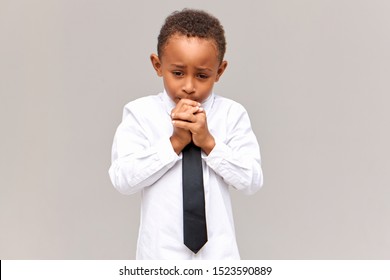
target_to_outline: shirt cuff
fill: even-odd
[[[227,145],[220,141],[216,139],[215,141],[215,145],[212,151],[207,156],[202,150],[202,157],[205,161],[212,169],[216,169],[224,159],[228,158],[231,152],[230,148]]]
[[[171,142],[169,138],[165,139],[165,138],[156,143],[155,149],[156,147],[157,158],[165,165],[178,160],[181,157],[177,155],[172,146]]]

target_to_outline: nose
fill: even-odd
[[[187,94],[193,94],[195,91],[195,85],[193,79],[191,77],[187,77],[189,78],[185,79],[182,87],[183,92],[185,92]]]

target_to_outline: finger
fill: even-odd
[[[194,113],[195,115],[200,114],[204,114],[204,116],[206,112],[205,112],[204,108],[200,107],[199,106],[198,111],[197,109]]]
[[[187,130],[192,131],[191,129],[193,129],[194,124],[190,122],[181,120],[173,120],[172,123],[174,127],[183,129]]]
[[[175,113],[183,112],[187,112],[189,111],[190,113],[194,113],[198,111],[198,107],[191,106],[183,104],[180,106],[176,106],[176,107],[172,109],[171,114],[171,115]]]
[[[202,112],[204,112],[204,109],[199,107],[194,107],[190,106],[185,109],[184,108],[183,106],[181,110],[180,109],[176,109],[172,110],[171,115],[171,117],[172,119],[177,118],[181,118],[176,116],[178,115],[176,114],[185,113],[193,115]]]
[[[180,120],[190,122],[196,122],[197,119],[195,115],[192,113],[188,111],[186,112],[184,112],[172,113],[171,118],[172,116],[172,120]]]
[[[185,105],[191,106],[194,107],[199,107],[202,105],[198,102],[190,99],[183,99],[185,98],[181,99],[180,100],[177,104],[178,106]]]
[[[185,111],[195,108],[199,108],[201,104],[195,101],[188,99],[181,99],[176,105],[172,112]]]

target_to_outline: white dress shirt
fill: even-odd
[[[182,176],[182,156],[175,153],[170,141],[173,130],[170,114],[175,105],[165,91],[157,95],[144,97],[128,103],[124,109],[122,121],[115,134],[112,150],[112,162],[109,172],[112,183],[119,192],[129,195],[141,191],[141,214],[136,259],[240,259],[236,239],[229,190],[229,186],[248,194],[252,194],[260,188],[263,182],[259,146],[252,130],[247,112],[240,104],[212,93],[202,105],[206,112],[208,128],[215,139],[216,145],[208,156],[202,152],[202,156],[208,241],[196,255],[183,244]]]

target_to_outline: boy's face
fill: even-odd
[[[204,101],[211,94],[214,83],[218,81],[220,77],[223,73],[227,65],[226,61],[220,63],[218,57],[218,51],[213,41],[195,37],[188,37],[180,35],[175,35],[169,39],[163,50],[163,52],[160,57],[154,54],[151,55],[151,61],[159,77],[163,77],[164,86],[171,99],[176,103],[181,99],[185,98],[200,102]]]

